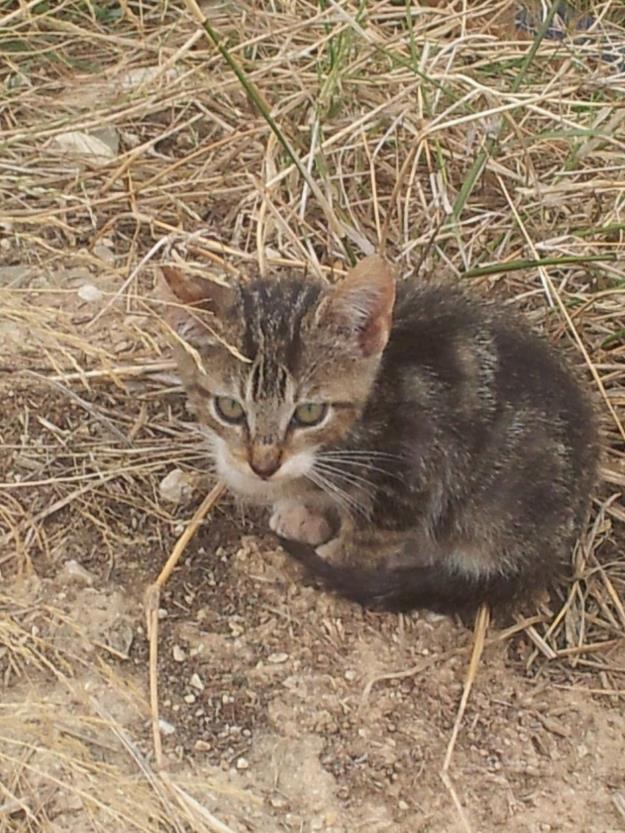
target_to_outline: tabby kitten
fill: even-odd
[[[305,278],[261,280],[229,287],[185,275],[173,267],[162,268],[174,300],[168,318],[178,337],[177,355],[181,376],[208,438],[220,478],[239,496],[273,507],[270,524],[287,550],[333,589],[365,606],[397,610],[425,607],[443,612],[468,612],[481,603],[510,604],[553,581],[570,560],[571,549],[585,519],[597,467],[597,432],[593,411],[570,371],[544,342],[497,306],[471,297],[452,285],[395,282],[391,268],[378,256],[362,260],[340,284],[331,286]]]

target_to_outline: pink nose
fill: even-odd
[[[280,467],[280,461],[276,459],[267,459],[269,460],[250,461],[250,469],[262,479],[269,479]]]
[[[267,480],[280,468],[282,453],[281,449],[272,444],[256,444],[250,449],[249,460],[250,467],[254,473],[262,479]]]

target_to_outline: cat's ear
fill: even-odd
[[[390,332],[395,295],[395,279],[391,266],[378,255],[372,255],[365,258],[349,271],[345,279],[328,291],[318,310],[318,321],[328,323],[349,334],[355,336],[360,350],[364,358],[380,354],[386,346]]]
[[[160,267],[163,280],[158,290],[159,299],[166,304],[166,320],[175,330],[184,335],[198,326],[198,310],[212,312],[217,319],[221,318],[233,304],[233,289],[210,279],[202,279],[185,273],[177,267],[164,265]]]

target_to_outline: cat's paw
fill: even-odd
[[[345,554],[345,542],[341,536],[338,536],[316,547],[316,553],[325,561],[331,564],[338,564],[342,562]]]
[[[327,519],[322,515],[311,512],[306,505],[293,501],[286,501],[283,503],[277,504],[271,517],[269,523],[271,530],[281,537],[316,546],[329,540],[332,533],[332,529]]]

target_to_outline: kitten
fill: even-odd
[[[171,266],[162,269],[177,305],[170,306],[169,322],[178,334],[177,355],[181,376],[210,442],[219,476],[237,495],[273,507],[270,523],[286,549],[330,587],[365,606],[396,610],[424,607],[443,612],[468,612],[483,602],[506,606],[551,583],[565,567],[585,517],[597,468],[598,444],[594,411],[569,370],[542,340],[494,304],[475,299],[451,285],[395,282],[391,268],[377,255],[362,260],[339,285],[330,286],[304,278],[261,280],[228,287],[186,276]]]

